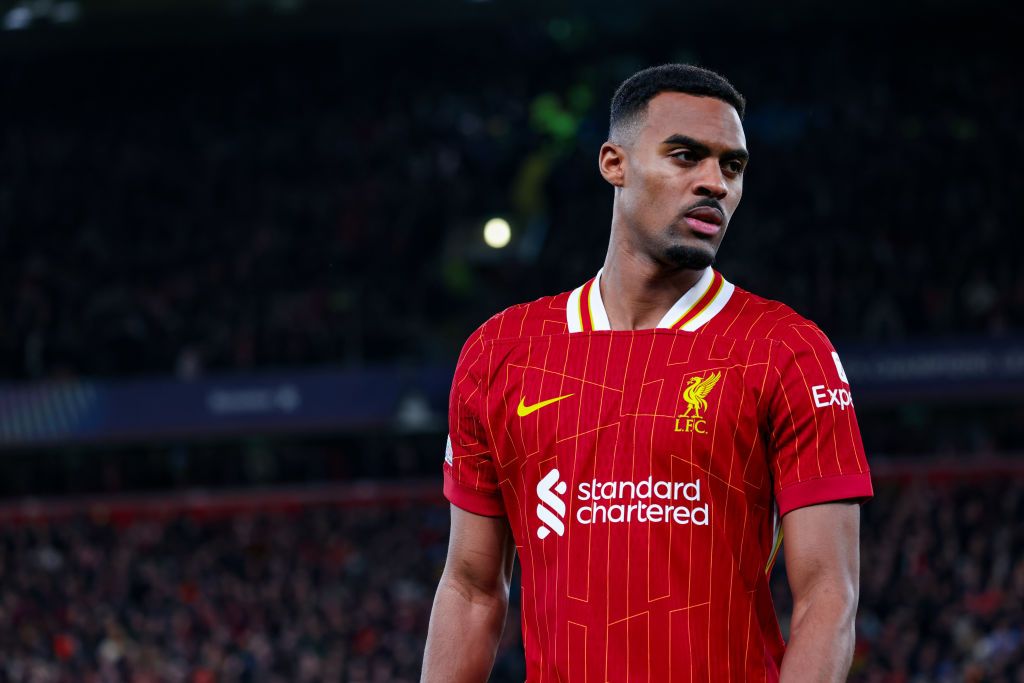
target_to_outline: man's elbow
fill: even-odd
[[[848,633],[852,636],[854,630],[859,597],[856,585],[848,582],[837,582],[822,585],[802,596],[795,599],[793,615],[793,627],[796,631],[805,623],[814,624],[816,628],[828,623],[839,633]]]
[[[458,572],[445,571],[441,576],[439,589],[450,591],[455,594],[470,607],[481,607],[504,614],[507,610],[509,602],[509,585],[502,581],[480,581],[474,580],[475,577]]]

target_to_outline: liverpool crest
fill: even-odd
[[[687,410],[676,418],[675,431],[680,432],[694,432],[702,434],[706,434],[706,421],[702,415],[708,406],[707,397],[717,384],[721,377],[721,372],[717,372],[704,377],[697,376],[689,378],[687,387],[683,393],[683,398],[688,404]]]

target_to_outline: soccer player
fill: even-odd
[[[844,681],[852,658],[859,566],[859,506],[873,491],[845,372],[828,339],[814,324],[781,303],[760,298],[730,283],[711,266],[742,194],[748,155],[742,123],[745,100],[724,77],[695,66],[671,64],[640,71],[622,84],[612,100],[609,139],[599,150],[599,170],[614,189],[610,242],[602,270],[571,292],[508,308],[473,332],[459,358],[450,398],[449,437],[443,468],[445,494],[452,504],[450,545],[429,625],[422,680],[449,683],[487,680],[505,620],[513,556],[518,554],[522,570],[522,627],[529,682]],[[782,544],[794,603],[789,644],[783,641],[770,594],[768,574]]]

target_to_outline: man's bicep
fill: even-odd
[[[783,517],[783,536],[786,571],[795,601],[820,588],[834,589],[851,592],[851,597],[855,600],[858,592],[860,506],[851,500],[797,508]]]
[[[489,594],[508,591],[514,554],[514,543],[507,519],[503,516],[483,516],[465,510],[453,504],[451,508],[451,530],[445,572],[447,578],[456,582],[467,590]]]

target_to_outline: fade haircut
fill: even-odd
[[[742,121],[745,111],[745,99],[725,77],[711,70],[688,64],[670,63],[641,70],[624,81],[615,92],[611,101],[609,139],[619,142],[632,137],[643,121],[649,101],[662,92],[676,92],[719,99],[734,107]]]

